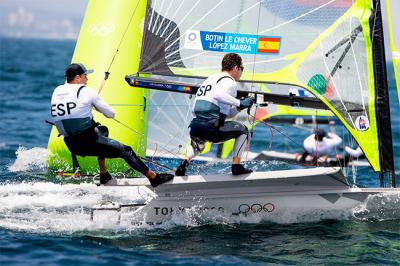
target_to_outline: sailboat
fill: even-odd
[[[207,76],[218,72],[221,59],[225,53],[234,52],[243,56],[245,70],[237,97],[252,95],[257,99],[257,105],[272,103],[289,106],[308,107],[331,111],[342,123],[361,148],[373,170],[380,173],[381,188],[368,189],[350,186],[340,167],[326,167],[258,172],[240,176],[217,174],[176,177],[171,181],[154,189],[155,196],[148,202],[127,204],[100,204],[92,210],[119,210],[124,207],[133,208],[133,220],[155,223],[169,219],[174,214],[194,207],[203,212],[215,212],[230,216],[258,215],[261,219],[273,216],[277,217],[296,211],[312,212],[319,211],[334,212],[351,209],[364,203],[373,195],[390,192],[400,196],[400,190],[396,188],[383,31],[381,1],[377,0],[247,0],[239,1],[217,0],[158,1],[132,0],[121,1],[91,0],[88,6],[72,62],[80,62],[98,71],[91,78],[89,86],[98,87],[102,97],[116,108],[118,120],[110,121],[95,115],[95,119],[110,128],[110,136],[132,146],[143,157],[148,149],[175,155],[180,154],[188,142],[188,131],[194,94]],[[57,168],[78,163],[81,171],[89,172],[96,168],[96,160],[88,158],[73,158],[53,128],[49,141],[49,148],[54,155],[49,164]],[[305,90],[316,97],[312,97],[266,92],[257,84],[265,84],[276,89],[289,87]],[[112,179],[105,186],[151,186],[146,178],[125,178]],[[125,167],[116,160],[108,160],[109,168],[119,171]]]

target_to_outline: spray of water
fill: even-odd
[[[27,149],[21,146],[17,149],[16,154],[17,158],[13,164],[8,167],[9,172],[33,171],[34,170],[39,171],[47,168],[47,160],[51,154],[51,152],[44,148],[36,147],[31,149]]]

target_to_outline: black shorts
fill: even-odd
[[[248,135],[248,130],[246,126],[240,122],[232,121],[226,121],[222,127],[217,127],[212,123],[205,121],[200,121],[194,118],[190,125],[190,135],[193,140],[197,138],[214,143],[224,142],[231,139],[236,138],[244,134]]]

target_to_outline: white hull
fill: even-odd
[[[294,213],[312,213],[317,212],[332,213],[350,210],[364,202],[368,196],[384,192],[400,192],[396,189],[371,189],[349,188],[346,179],[341,173],[339,168],[311,168],[313,169],[290,170],[253,173],[249,175],[236,176],[228,175],[214,175],[175,177],[173,181],[162,185],[153,190],[157,196],[141,207],[136,206],[132,218],[134,222],[160,223],[166,221],[173,215],[189,211],[225,217],[236,217],[254,215],[259,219],[273,220]],[[151,189],[147,178],[128,178],[124,179],[113,179],[106,186],[146,186]],[[109,209],[108,206],[96,206],[94,210]]]

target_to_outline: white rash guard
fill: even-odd
[[[111,106],[104,102],[95,90],[86,87],[82,84],[72,84],[66,83],[66,84],[58,86],[53,93],[51,101],[51,114],[54,122],[60,134],[67,136],[78,134],[93,126],[93,121],[92,108],[94,108],[108,118],[114,118],[115,113]]]
[[[221,113],[227,117],[231,117],[235,116],[238,112],[236,107],[240,107],[240,100],[235,98],[237,94],[237,85],[235,80],[225,72],[220,73],[212,75],[204,81],[197,92],[193,109],[193,113],[194,113],[196,117],[205,119],[210,120],[215,119],[219,119]]]
[[[313,134],[306,138],[303,143],[304,147],[307,152],[313,156],[323,156],[327,155],[334,150],[332,149],[342,143],[342,139],[340,137],[333,133],[329,132],[328,137],[324,137],[321,142],[314,139],[315,135],[316,134]]]

